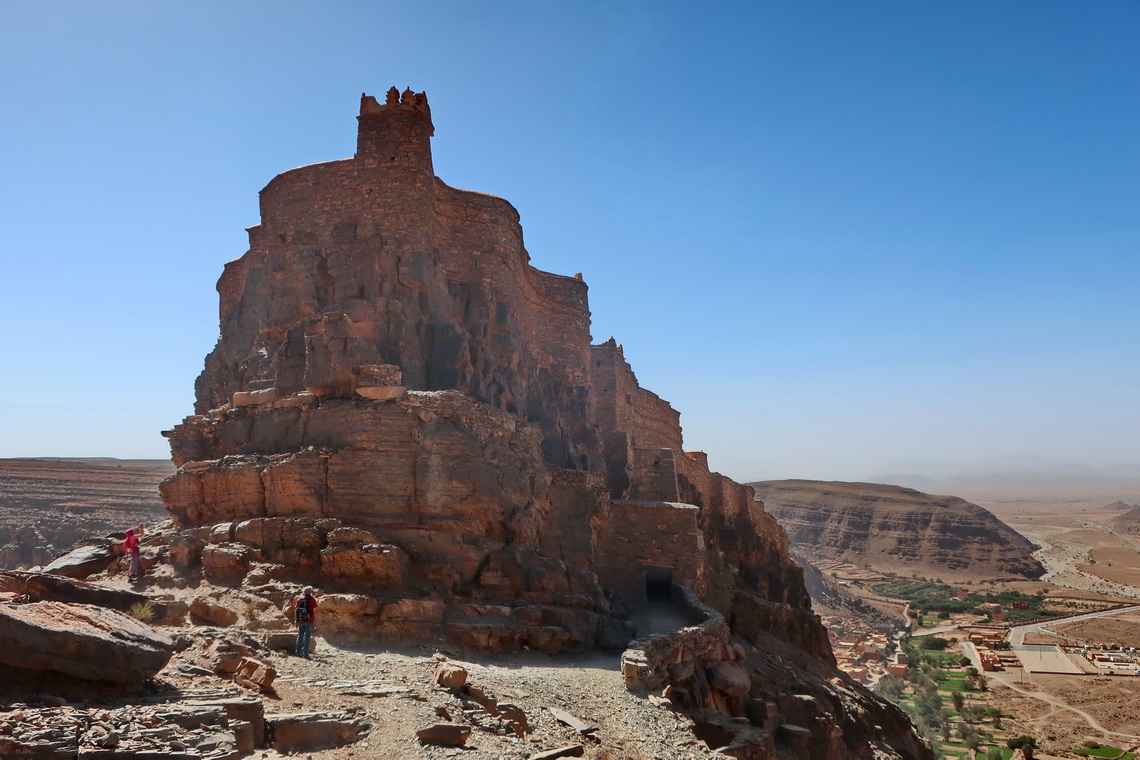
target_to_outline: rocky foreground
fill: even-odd
[[[956,497],[932,495],[897,486],[865,483],[785,480],[752,483],[758,498],[784,529],[796,550],[813,559],[843,560],[881,572],[975,582],[988,579],[1037,578],[1045,572],[1043,566],[1032,555],[1034,545],[984,508]]]
[[[130,588],[125,581],[125,558],[98,540],[56,561],[54,569],[87,579],[35,572],[0,573],[0,659],[9,675],[0,685],[0,757],[55,758],[234,758],[306,751],[317,757],[447,757],[458,746],[467,758],[771,758],[788,751],[806,759],[851,756],[845,744],[877,748],[868,757],[924,752],[912,728],[891,709],[811,655],[764,633],[747,640],[732,635],[724,619],[709,609],[703,623],[637,640],[624,651],[548,655],[534,652],[468,653],[441,642],[418,644],[347,643],[336,613],[339,595],[319,592],[318,643],[311,661],[290,655],[295,632],[287,614],[297,588],[277,583],[214,585],[197,573],[181,573],[168,562],[177,532],[169,523],[148,529],[145,540],[147,580]],[[89,572],[92,554],[103,551],[109,558],[101,571]]]

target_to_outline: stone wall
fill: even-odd
[[[646,567],[671,569],[673,581],[699,589],[704,587],[703,566],[705,542],[699,524],[699,509],[692,505],[662,502],[637,502],[619,501],[612,504],[599,533],[595,566],[601,584],[632,609],[647,602]]]
[[[665,401],[652,392],[640,387],[629,363],[625,360],[622,348],[612,337],[603,343],[592,347],[591,356],[592,388],[599,424],[611,429],[626,431],[630,436],[632,445],[644,448],[659,448],[682,449],[682,437],[679,413]]]

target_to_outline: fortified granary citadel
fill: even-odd
[[[343,640],[447,640],[470,649],[532,649],[548,652],[627,647],[634,636],[631,615],[652,599],[671,600],[695,627],[631,647],[622,663],[630,688],[671,689],[676,704],[741,720],[756,734],[739,740],[770,754],[777,724],[802,724],[784,738],[806,758],[870,757],[874,745],[891,755],[928,757],[905,717],[854,685],[833,688],[834,660],[782,531],[748,487],[710,470],[704,453],[684,450],[678,412],[640,385],[614,339],[592,345],[586,285],[581,276],[552,275],[530,266],[516,209],[502,198],[450,187],[434,175],[430,144],[435,129],[425,93],[390,89],[384,102],[362,95],[355,156],[285,171],[261,190],[261,222],[249,229],[250,251],[227,265],[220,279],[220,337],[196,383],[196,413],[167,433],[178,470],[160,489],[176,527],[165,556],[176,572],[255,593],[295,582],[315,584],[321,593],[322,634]]]

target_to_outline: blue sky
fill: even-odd
[[[596,342],[615,335],[642,382],[681,410],[687,446],[708,451],[712,467],[740,479],[768,477],[859,478],[886,471],[901,460],[960,461],[1023,455],[1101,466],[1140,459],[1140,12],[1134,2],[626,2],[110,2],[7,3],[0,33],[0,246],[5,324],[0,382],[0,456],[168,456],[160,431],[192,412],[193,382],[217,336],[216,281],[225,263],[246,251],[245,227],[257,223],[257,193],[277,172],[353,154],[358,95],[409,85],[432,100],[436,172],[450,185],[503,195],[519,209],[533,265],[562,275],[582,272],[589,286]]]

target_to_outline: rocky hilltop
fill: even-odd
[[[106,536],[93,538],[38,570],[0,573],[0,663],[0,757],[235,758],[255,753],[337,752],[348,743],[360,758],[441,757],[465,745],[471,758],[629,757],[835,760],[933,757],[902,713],[838,672],[784,533],[747,487],[711,471],[703,453],[684,450],[677,411],[638,383],[615,340],[591,345],[585,283],[531,268],[516,210],[502,199],[449,187],[434,176],[429,145],[434,129],[425,94],[392,90],[383,103],[363,95],[355,157],[296,169],[275,178],[261,193],[261,223],[250,228],[250,249],[220,277],[221,335],[198,381],[196,412],[168,433],[177,470],[159,488],[171,520],[145,526],[140,576],[128,581],[120,544]],[[293,646],[292,600],[303,583],[317,586],[317,660],[283,656]],[[472,678],[444,654],[400,656],[397,649],[427,645],[503,663],[499,671],[470,662]],[[636,640],[632,620],[658,621]]]
[[[840,559],[884,572],[937,577],[946,580],[976,580],[1017,577],[1037,578],[1045,569],[1031,554],[1034,548],[1031,543],[984,508],[956,497],[931,495],[898,486],[866,483],[783,480],[751,483],[768,512],[777,518],[796,548],[813,558]]]
[[[829,653],[782,532],[746,487],[709,470],[704,454],[684,451],[678,414],[668,403],[640,386],[614,339],[592,346],[586,283],[531,267],[516,209],[501,198],[449,187],[434,175],[429,140],[435,132],[425,94],[391,91],[385,103],[362,96],[356,156],[279,174],[260,194],[261,223],[249,228],[250,251],[227,265],[219,283],[221,336],[197,382],[196,413],[167,433],[178,471],[160,487],[167,508],[188,537],[178,560],[222,581],[254,577],[311,582],[345,594],[341,608],[369,619],[368,630],[403,636],[443,635],[468,646],[579,649],[628,641],[625,613],[676,582],[748,626],[769,628],[822,658]]]
[[[1122,502],[1117,502],[1105,508],[1116,508],[1128,510],[1108,521],[1113,530],[1127,535],[1140,535],[1140,507],[1132,507]],[[1121,504],[1117,508],[1115,504]]]

